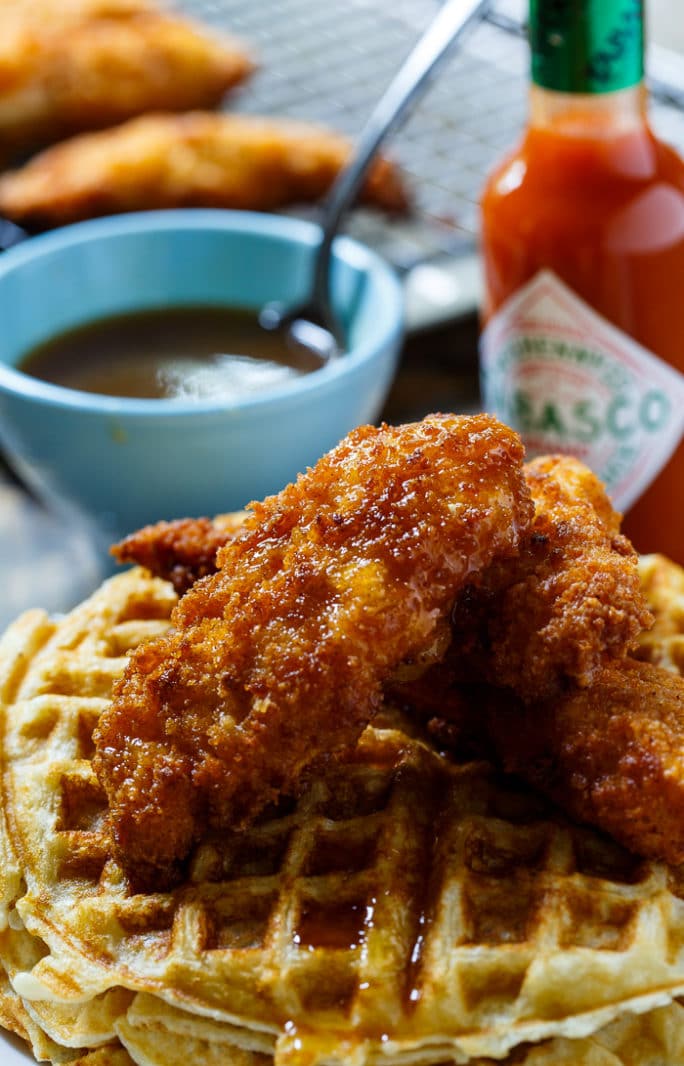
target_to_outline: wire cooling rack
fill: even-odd
[[[405,125],[393,138],[388,149],[404,168],[413,189],[416,209],[412,219],[388,222],[370,211],[354,211],[349,223],[350,232],[376,247],[403,272],[473,254],[477,232],[477,199],[486,173],[518,135],[525,121],[529,58],[524,22],[525,0],[493,0],[487,15],[462,38]],[[259,67],[245,88],[230,97],[226,106],[239,111],[282,115],[326,123],[354,138],[392,76],[437,8],[437,0],[268,0],[177,0],[175,7],[220,29],[234,32],[253,47]],[[681,57],[652,48],[648,58],[654,126],[668,139],[684,150],[684,63]],[[443,313],[454,309],[446,284]],[[433,289],[438,280],[434,273],[429,276]]]

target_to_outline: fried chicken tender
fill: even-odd
[[[450,656],[462,661],[483,679],[497,686],[511,688],[524,699],[535,702],[571,684],[589,685],[598,670],[610,660],[623,657],[636,643],[639,633],[653,622],[641,589],[636,552],[619,530],[621,516],[613,509],[601,482],[584,464],[571,456],[546,456],[526,463],[525,474],[535,507],[535,516],[518,558],[492,567],[480,589],[465,591],[455,615],[456,623]]]
[[[188,206],[272,210],[293,203],[320,200],[350,157],[353,145],[341,134],[306,123],[245,115],[193,112],[182,115],[154,114],[135,119],[116,128],[71,139],[40,154],[23,167],[0,178],[0,213],[12,220],[38,229],[101,215],[144,209]],[[372,166],[360,199],[391,211],[405,211],[409,198],[397,168],[381,157]]]
[[[181,596],[198,580],[215,572],[217,567],[216,558],[218,550],[231,540],[244,524],[246,512],[235,512],[210,519],[205,517],[163,521],[145,527],[133,533],[112,547],[112,553],[119,563],[134,563],[143,566],[155,575],[171,582],[176,592]]]
[[[522,470],[523,448],[516,434],[487,415],[468,417],[441,415],[404,427],[359,427],[283,492],[253,506],[242,531],[218,552],[219,572],[196,583],[177,604],[171,633],[136,650],[96,731],[95,769],[108,795],[115,848],[135,884],[155,885],[170,881],[205,827],[244,826],[280,794],[294,791],[305,768],[353,745],[381,702],[382,683],[403,661],[439,653],[441,636],[460,588],[500,557],[514,554],[533,513]]]
[[[619,534],[620,515],[613,510],[600,482],[582,463],[569,457],[544,457],[526,465],[525,474],[535,506],[535,517],[517,558],[494,566],[482,579],[477,589],[466,588],[456,611],[452,647],[446,661],[433,669],[423,683],[424,666],[419,663],[403,669],[390,683],[394,698],[435,713],[435,692],[443,703],[452,693],[456,706],[460,705],[459,685],[476,675],[513,688],[534,700],[570,681],[586,685],[603,662],[626,653],[651,620],[641,586],[639,560],[628,541]],[[178,592],[184,592],[198,578],[215,570],[215,553],[232,532],[225,526],[234,516],[221,516],[212,522],[202,519],[158,524],[132,535],[113,550],[119,560],[137,562],[174,583]]]
[[[0,159],[7,161],[18,155],[82,131],[107,127],[152,110],[175,111],[216,106],[226,91],[244,79],[254,67],[246,49],[235,40],[208,33],[188,21],[157,12],[147,5],[119,0],[69,0],[65,4],[40,0],[35,5],[24,0],[0,8]]]
[[[534,704],[575,685],[586,686],[606,663],[625,656],[636,644],[639,634],[652,620],[642,591],[637,556],[629,542],[619,532],[620,515],[614,511],[598,478],[579,461],[566,455],[537,458],[525,466],[525,476],[535,508],[534,518],[515,558],[495,562],[476,585],[466,585],[453,611],[451,641],[443,663],[407,680],[398,674],[388,685],[392,698],[413,707],[419,716],[447,720],[451,734],[472,734],[475,724],[464,719],[463,686],[480,683],[508,689]]]
[[[505,768],[517,773],[561,805],[572,817],[600,827],[637,854],[675,864],[684,862],[684,678],[653,664],[626,659],[602,668],[589,688],[578,689],[562,699],[528,706],[512,701],[509,695],[489,697],[488,728]]]

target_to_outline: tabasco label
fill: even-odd
[[[505,303],[488,324],[481,341],[481,366],[484,407],[520,432],[530,456],[559,451],[573,454],[590,466],[606,485],[615,506],[624,512],[643,493],[672,455],[684,435],[684,376],[625,335],[592,309],[551,272],[543,271]]]

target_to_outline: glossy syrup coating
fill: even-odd
[[[247,824],[280,793],[294,791],[305,768],[353,744],[378,708],[383,682],[403,661],[440,655],[451,609],[460,589],[499,557],[514,554],[533,514],[522,466],[523,450],[518,436],[488,415],[465,417],[442,415],[403,427],[360,427],[283,492],[254,506],[242,532],[218,553],[219,572],[193,585],[173,614],[174,631],[135,652],[96,733],[96,771],[107,791],[117,852],[136,882],[156,884],[175,877],[180,862],[207,825],[237,827]]]

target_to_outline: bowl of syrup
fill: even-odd
[[[250,500],[278,491],[356,425],[377,418],[392,380],[402,336],[402,299],[399,283],[390,268],[368,248],[346,237],[336,240],[331,278],[334,308],[344,326],[347,343],[344,354],[323,367],[314,356],[288,348],[280,334],[267,333],[258,323],[258,311],[273,300],[294,306],[306,296],[320,229],[298,219],[240,212],[189,209],[132,214],[77,224],[27,241],[0,256],[0,437],[7,457],[27,484],[49,504],[82,515],[103,540],[115,539],[148,522],[188,515],[209,515],[242,507]]]

